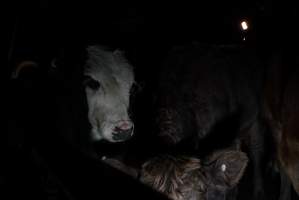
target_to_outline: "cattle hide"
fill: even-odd
[[[200,155],[205,155],[216,149],[232,146],[239,148],[240,141],[244,150],[248,152],[254,177],[254,199],[264,199],[262,177],[262,161],[264,154],[263,149],[264,141],[260,110],[261,104],[261,98],[264,69],[254,52],[245,47],[234,45],[196,45],[185,46],[177,48],[171,51],[162,66],[159,76],[155,100],[156,114],[156,132],[163,145],[177,150],[180,145],[182,150],[189,149],[195,151]]]

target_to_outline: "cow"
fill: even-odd
[[[87,46],[74,48],[67,48],[63,50],[52,60],[47,73],[47,80],[44,88],[47,92],[43,93],[44,101],[49,105],[48,114],[51,119],[53,131],[69,144],[90,152],[95,151],[94,144],[101,141],[106,141],[112,143],[117,143],[125,141],[132,137],[134,130],[134,124],[130,116],[129,111],[131,96],[131,89],[135,82],[133,67],[125,57],[124,52],[118,49],[114,50],[110,48],[98,45],[91,45]]]
[[[274,53],[269,60],[267,74],[265,82],[264,113],[270,128],[274,140],[274,144],[276,154],[275,158],[281,177],[280,200],[285,199],[291,199],[291,184],[299,196],[299,128],[298,124],[299,116],[299,63],[298,54],[297,56],[289,52],[278,52],[280,51]]]
[[[78,45],[67,47],[55,55],[48,55],[49,59],[29,59],[19,62],[12,74],[11,79],[17,88],[12,93],[18,93],[12,102],[11,100],[13,111],[12,115],[17,124],[18,133],[11,134],[15,141],[23,140],[27,146],[33,145],[50,153],[58,142],[65,142],[65,149],[69,145],[81,150],[88,155],[97,156],[99,150],[96,147],[98,142],[106,141],[109,143],[120,143],[131,138],[134,132],[134,124],[130,116],[132,87],[135,85],[135,81],[133,67],[125,57],[124,52],[118,49],[111,49],[107,47],[96,45],[85,46]]]
[[[248,158],[246,154],[242,152],[229,149],[223,149],[216,151],[203,158],[199,158],[195,156],[185,155],[160,154],[148,159],[138,167],[127,164],[117,158],[109,157],[102,157],[103,162],[124,173],[130,176],[160,193],[173,200],[211,200],[223,200],[234,195],[234,190],[244,173],[248,163]]]
[[[98,47],[91,46],[87,49],[89,57],[85,65],[84,74],[87,78],[84,82],[85,86],[86,96],[88,104],[88,117],[92,128],[91,131],[92,140],[98,140],[105,139],[111,142],[118,142],[126,140],[131,137],[133,133],[134,125],[130,118],[128,113],[130,96],[130,90],[134,82],[134,76],[132,67],[124,57],[122,53],[117,50],[111,53]]]
[[[243,174],[247,165],[248,159],[245,153],[237,151],[222,150],[222,151],[215,152],[204,159],[199,159],[195,157],[187,156],[182,156],[162,155],[154,157],[143,164],[140,174],[140,181],[149,186],[162,193],[172,200],[222,200],[227,199],[228,192],[237,185]]]
[[[239,45],[211,45],[193,44],[191,45],[184,45],[171,50],[162,65],[157,84],[157,91],[154,98],[154,102],[156,110],[155,125],[155,129],[154,133],[162,147],[165,146],[169,149],[177,151],[192,151],[198,154],[208,155],[211,151],[225,147],[234,147],[236,150],[241,149],[247,152],[250,160],[250,169],[253,174],[253,199],[264,199],[265,193],[263,187],[264,183],[262,174],[264,154],[264,125],[261,112],[261,97],[264,71],[264,67],[259,60],[255,53],[249,48]]]
[[[139,184],[127,177],[120,175],[108,166],[98,161],[93,144],[100,141],[107,141],[111,143],[121,143],[131,138],[134,132],[134,124],[130,117],[129,110],[132,85],[135,81],[132,66],[125,57],[123,51],[110,49],[101,46],[93,45],[79,50],[75,48],[68,48],[55,58],[51,63],[45,60],[41,62],[35,60],[23,62],[17,67],[12,77],[17,87],[20,91],[12,100],[10,116],[13,122],[9,132],[12,142],[16,142],[16,135],[24,131],[24,146],[15,154],[10,154],[18,165],[11,167],[10,174],[21,174],[20,179],[11,178],[12,181],[16,181],[20,184],[13,189],[35,189],[35,194],[40,189],[47,189],[48,185],[41,185],[45,182],[50,182],[50,189],[61,191],[61,187],[70,189],[71,197],[74,193],[77,200],[86,198],[93,199],[96,195],[101,196],[109,194],[111,198],[122,196],[110,193],[117,188],[112,187],[108,182],[113,175],[119,182],[117,189],[132,196],[120,182],[135,184],[138,189]],[[152,195],[160,197],[148,190],[148,197]],[[31,168],[27,171],[27,163]],[[103,189],[99,193],[99,188]],[[17,92],[13,89],[12,93]],[[27,183],[24,187],[25,180]]]

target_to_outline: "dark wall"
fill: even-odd
[[[238,3],[227,1],[220,3],[216,1],[200,2],[192,4],[174,3],[137,3],[102,1],[91,3],[83,1],[79,3],[43,0],[21,1],[14,0],[9,15],[10,22],[9,35],[9,46],[11,58],[8,62],[12,64],[23,57],[32,57],[44,60],[49,60],[57,49],[64,46],[76,46],[81,43],[98,43],[122,48],[126,50],[131,61],[137,66],[150,71],[172,46],[193,41],[216,43],[240,43],[245,35],[249,44],[257,44],[263,47],[274,47],[279,44],[292,43],[296,38],[295,24],[298,17],[298,6],[290,2],[273,3],[267,0],[261,1],[243,1]],[[247,33],[242,33],[239,22],[243,19],[247,19],[251,25]]]

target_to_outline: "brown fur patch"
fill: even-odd
[[[145,163],[143,166],[141,174],[141,181],[146,184],[147,184],[162,193],[167,195],[169,198],[177,200],[184,199],[186,194],[193,194],[198,196],[202,189],[204,191],[204,178],[200,172],[201,168],[201,164],[200,160],[195,158],[179,157],[173,157],[168,155],[164,155],[155,158]]]

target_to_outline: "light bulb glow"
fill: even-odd
[[[242,20],[241,25],[242,30],[246,30],[250,27],[248,27],[248,23],[246,21],[243,21]]]

